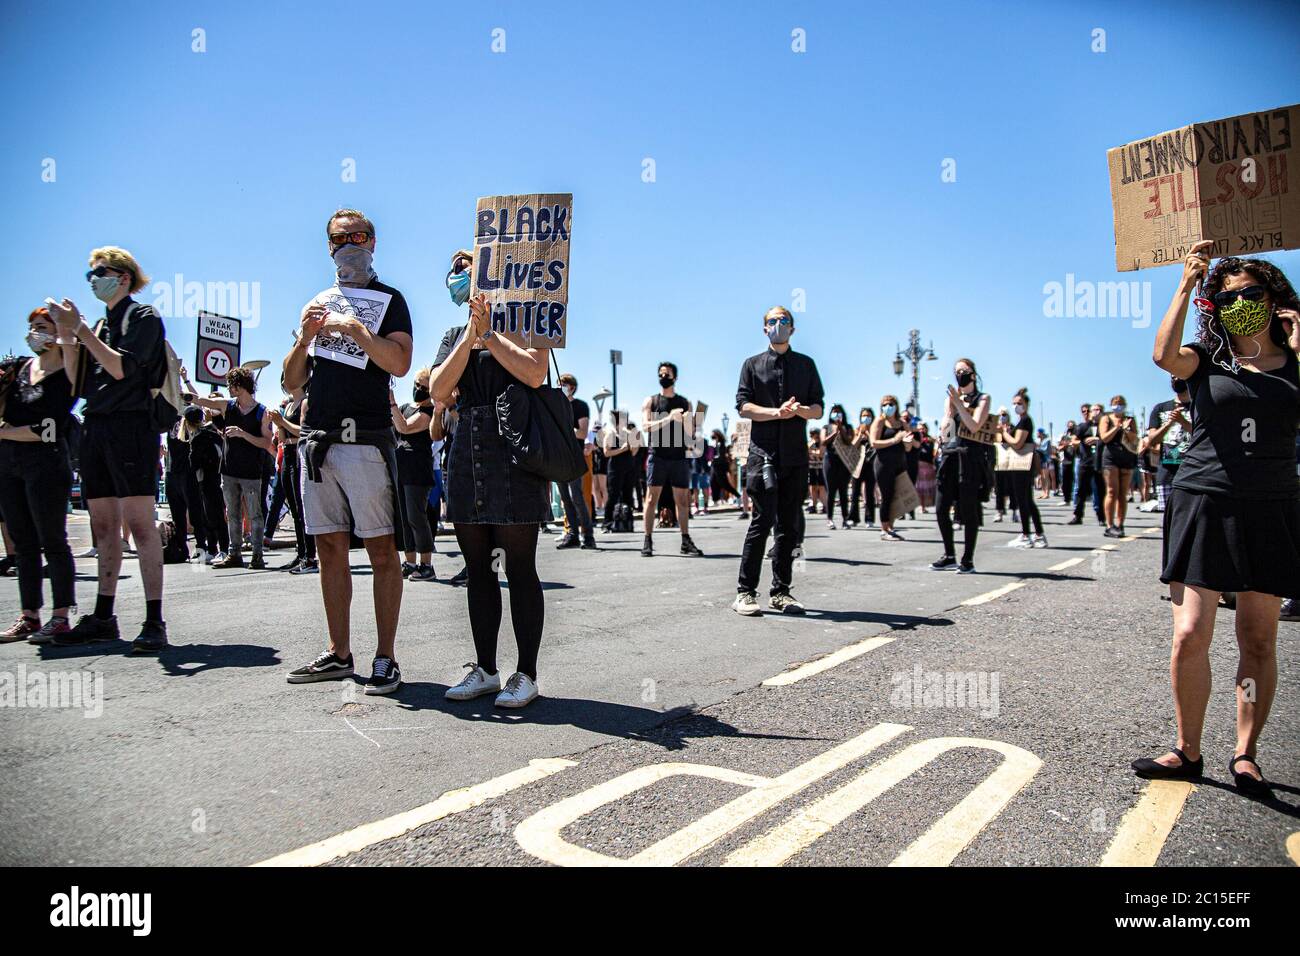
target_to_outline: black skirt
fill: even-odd
[[[1137,467],[1138,461],[1136,454],[1123,447],[1113,447],[1108,445],[1103,448],[1102,462],[1103,468],[1115,468],[1123,470],[1132,470]]]
[[[446,494],[448,517],[453,524],[469,523],[502,525],[539,523],[552,519],[548,481],[511,463],[510,447],[499,431],[495,408],[491,406],[478,406],[461,410],[450,451],[446,479]]]
[[[1218,591],[1253,591],[1285,597],[1300,597],[1300,499],[1254,501],[1174,489],[1169,493],[1164,514],[1164,536],[1161,580],[1166,583],[1179,582]]]

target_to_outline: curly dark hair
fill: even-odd
[[[256,390],[256,381],[253,371],[243,366],[238,366],[229,370],[226,376],[227,388],[239,387],[250,394],[254,394]]]
[[[1277,266],[1267,260],[1256,258],[1225,257],[1217,261],[1203,279],[1201,295],[1210,300],[1221,290],[1226,277],[1246,273],[1259,282],[1267,291],[1274,311],[1280,307],[1300,310],[1300,301],[1291,283]],[[1221,361],[1220,352],[1227,348],[1228,336],[1217,314],[1200,312],[1196,339],[1209,353],[1212,361]],[[1286,347],[1286,338],[1280,322],[1271,322],[1269,329],[1270,338],[1276,345]]]

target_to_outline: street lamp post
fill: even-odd
[[[622,364],[622,354],[621,350],[610,350],[610,361],[612,373],[612,385],[613,409],[617,410],[619,406],[617,398],[617,367]]]
[[[913,407],[913,414],[919,418],[921,414],[919,403],[919,363],[924,360],[936,360],[937,356],[933,349],[932,342],[929,348],[921,347],[919,330],[913,329],[909,331],[909,347],[905,350],[896,350],[896,356],[893,362],[893,369],[896,375],[901,376],[904,370],[906,359],[912,363],[912,382],[911,403]]]

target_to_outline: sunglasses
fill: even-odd
[[[1225,290],[1217,293],[1211,298],[1214,305],[1220,308],[1228,307],[1239,297],[1252,301],[1260,301],[1266,296],[1267,291],[1264,287],[1256,285],[1237,290]]]
[[[765,320],[765,326],[786,325],[793,325],[791,318],[781,317],[779,318],[773,318]]]
[[[333,233],[328,236],[329,240],[333,245],[340,246],[349,243],[358,244],[362,244],[368,241],[372,237],[372,233],[365,231],[357,231],[348,233]]]
[[[125,275],[122,272],[105,267],[99,266],[86,272],[86,277],[87,281],[97,277],[105,277],[111,275]]]

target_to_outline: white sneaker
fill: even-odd
[[[471,669],[469,674],[457,685],[446,690],[444,694],[445,698],[453,700],[467,700],[488,694],[496,693],[501,691],[500,674],[490,675],[483,669],[475,664],[467,663],[463,666]]]
[[[1038,534],[1040,535],[1034,535],[1032,539],[1032,547],[1038,549],[1044,549],[1048,547],[1048,542],[1044,535]]]
[[[1000,513],[993,518],[993,523],[1000,523],[1004,521],[1004,515]]]
[[[1027,549],[1033,546],[1030,538],[1022,534],[1006,546],[1010,548]]]
[[[755,595],[747,592],[739,592],[736,597],[732,605],[732,609],[739,614],[746,616],[759,616],[763,613]]]
[[[83,558],[97,558],[98,554],[97,548],[91,547],[80,554],[78,557]]]
[[[529,704],[538,697],[538,688],[535,682],[525,674],[521,672],[515,672],[507,681],[505,687],[498,695],[495,700],[495,706],[506,708],[521,708]]]

